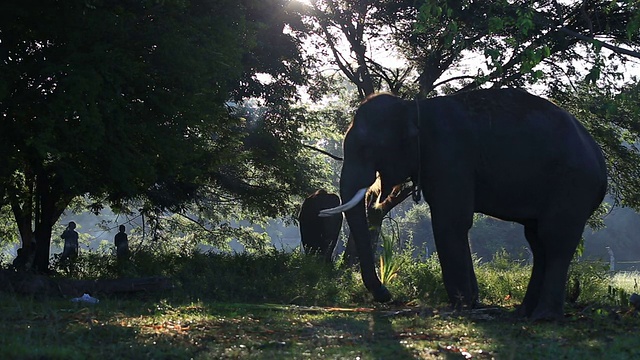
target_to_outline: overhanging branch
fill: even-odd
[[[343,158],[337,156],[330,153],[326,151],[315,147],[310,145],[303,144],[303,146],[310,149],[321,153],[330,157],[334,159],[334,160],[343,161]]]
[[[565,27],[562,27],[558,30],[568,35],[581,40],[595,43],[601,46],[617,53],[626,55],[634,57],[640,59],[640,53],[635,51],[623,48],[603,42],[592,37],[587,36],[571,30]]]

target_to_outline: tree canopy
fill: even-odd
[[[47,268],[52,227],[74,197],[87,196],[93,203],[92,208],[98,211],[105,205],[123,209],[134,201],[148,210],[180,212],[195,200],[212,208],[232,202],[257,213],[279,216],[291,207],[288,195],[309,191],[315,170],[306,158],[296,155],[302,149],[297,132],[301,119],[291,106],[297,87],[305,82],[298,42],[282,31],[286,24],[296,25],[283,1],[142,1],[130,2],[81,0],[60,2],[6,1],[0,7],[0,141],[2,153],[0,168],[2,202],[11,206],[26,248],[36,239],[36,264],[42,269]],[[230,110],[251,97],[259,98],[269,109],[259,116],[236,117]],[[272,81],[259,81],[258,73],[271,77]]]
[[[614,2],[599,0],[561,2],[555,1],[491,1],[439,0],[409,1],[367,1],[317,0],[312,2],[304,16],[309,33],[313,34],[315,48],[307,55],[316,61],[319,81],[316,89],[334,91],[327,83],[338,74],[356,87],[359,100],[376,91],[386,90],[408,97],[423,97],[469,90],[481,87],[522,87],[554,99],[571,110],[591,129],[606,127],[611,131],[595,131],[594,135],[603,148],[609,161],[612,182],[611,193],[619,203],[640,209],[640,202],[631,200],[640,189],[628,176],[635,170],[632,159],[637,153],[638,134],[636,130],[639,113],[632,100],[637,92],[630,91],[638,82],[640,51],[640,2],[632,0]],[[606,115],[600,110],[586,115],[583,111],[594,107],[584,107],[595,93],[605,96],[599,100],[608,103]],[[613,121],[611,112],[614,107],[625,120]],[[583,107],[576,109],[568,99],[580,102]],[[397,61],[388,62],[389,55]]]

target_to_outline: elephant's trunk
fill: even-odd
[[[373,295],[375,300],[381,302],[388,302],[391,298],[390,293],[382,284],[378,277],[375,269],[374,254],[371,244],[371,240],[365,210],[365,201],[360,201],[357,205],[345,212],[346,218],[351,232],[353,236],[360,264],[362,280],[365,286]]]
[[[358,187],[350,186],[349,177],[345,176],[344,169],[341,179],[341,195],[342,199],[352,199],[345,204],[345,215],[354,241],[360,264],[362,279],[365,286],[373,295],[375,300],[381,302],[386,302],[390,300],[391,296],[387,289],[381,283],[375,269],[374,253],[371,244],[371,237],[367,220],[365,203],[364,198],[367,188],[363,188],[356,191]]]

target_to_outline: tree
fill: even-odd
[[[306,29],[305,34],[310,37],[310,42],[313,50],[306,55],[315,63],[318,73],[316,79],[322,83],[325,77],[322,73],[339,71],[349,81],[356,86],[358,101],[378,91],[385,89],[398,94],[411,90],[410,79],[412,67],[387,67],[375,58],[384,53],[393,55],[395,49],[386,43],[390,39],[388,30],[378,14],[382,9],[383,1],[358,1],[354,2],[335,0],[316,0],[302,13]],[[312,92],[312,95],[321,96],[321,93]],[[328,90],[323,85],[319,90]],[[334,69],[329,72],[326,67]]]
[[[48,267],[52,226],[75,197],[86,196],[93,201],[92,209],[97,212],[106,204],[122,209],[133,203],[142,204],[143,212],[182,211],[195,201],[214,206],[227,200],[258,211],[276,213],[288,208],[285,199],[307,187],[310,174],[300,175],[307,161],[296,156],[301,147],[296,130],[301,119],[289,105],[296,85],[303,82],[297,43],[281,31],[288,21],[281,1],[256,2],[250,1],[148,1],[132,2],[71,0],[63,2],[9,1],[0,5],[0,146],[3,150],[0,165],[0,193],[3,204],[10,204],[26,249],[36,239],[36,268],[44,272]],[[228,100],[244,101],[250,96],[262,96],[272,108],[259,125],[230,115]],[[270,85],[254,80],[257,72],[271,75],[274,80]],[[279,40],[278,46],[265,46],[259,41],[262,36]],[[279,170],[269,168],[275,157],[281,166]],[[268,17],[262,6],[269,8],[274,16]]]

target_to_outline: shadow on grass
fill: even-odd
[[[391,321],[389,317],[382,314],[375,313],[372,315],[373,329],[373,340],[377,349],[373,354],[375,359],[415,359],[415,355],[399,342],[402,341],[397,337]]]
[[[366,359],[416,359],[411,350],[402,345],[392,324],[391,318],[381,313],[375,311],[364,313],[355,313],[351,312],[339,314],[334,314],[323,320],[315,322],[313,328],[308,328],[300,335],[318,349],[324,348],[325,355],[331,356],[331,348],[335,350],[335,355]]]
[[[125,359],[151,358],[156,359],[179,359],[192,357],[197,349],[187,344],[178,344],[172,337],[160,336],[153,333],[153,328],[145,334],[141,334],[141,327],[114,320],[114,316],[96,307],[91,309],[83,306],[70,306],[56,302],[41,307],[37,306],[23,314],[21,318],[15,315],[13,319],[1,318],[2,328],[0,339],[0,359],[77,359],[98,358],[107,359],[114,356]]]
[[[567,318],[561,322],[537,323],[515,318],[507,308],[497,308],[491,311],[447,314],[443,311],[424,314],[417,308],[405,313],[378,309],[297,307],[288,305],[219,303],[211,300],[192,300],[177,289],[166,293],[141,294],[121,296],[93,294],[101,300],[97,305],[75,304],[66,299],[54,298],[28,298],[13,296],[0,297],[0,358],[40,359],[106,358],[116,355],[120,358],[261,358],[313,358],[412,359],[438,357],[462,358],[462,352],[448,351],[448,346],[467,351],[476,358],[520,359],[525,358],[640,358],[640,317],[634,313],[593,308],[569,309]]]
[[[502,309],[493,316],[479,320],[470,315],[469,320],[473,321],[475,327],[486,343],[492,344],[491,353],[493,357],[504,359],[542,358],[575,359],[615,358],[620,359],[640,358],[640,339],[637,334],[640,329],[640,319],[637,314],[610,312],[588,311],[572,309],[562,321],[534,322],[527,319],[520,318]]]

